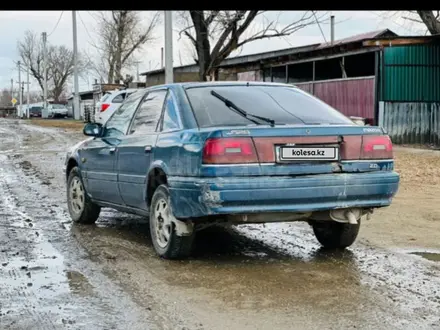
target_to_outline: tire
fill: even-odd
[[[74,223],[89,224],[93,224],[98,219],[100,212],[101,208],[97,205],[91,201],[84,187],[83,181],[78,167],[74,167],[69,174],[67,182],[67,202],[70,215]],[[74,189],[74,184],[76,186]],[[78,190],[80,192],[78,195]],[[82,198],[80,197],[82,194]]]
[[[317,222],[312,223],[314,233],[316,237],[320,244],[326,248],[344,249],[345,248],[352,245],[355,241],[357,237],[360,227],[360,219],[357,224],[340,223],[332,220],[327,221],[323,221]]]
[[[156,252],[160,257],[167,259],[185,259],[191,255],[195,232],[194,232],[189,236],[177,236],[174,223],[169,220],[174,218],[171,207],[170,196],[167,186],[161,185],[155,190],[150,207],[150,217],[149,221],[150,227],[150,233],[153,245]]]

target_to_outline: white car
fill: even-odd
[[[125,99],[127,97],[139,89],[133,89],[127,89],[108,92],[102,97],[95,107],[95,122],[104,125],[109,118],[119,107]]]
[[[48,107],[48,117],[50,118],[54,118],[58,117],[67,118],[68,114],[68,110],[66,106],[62,104],[49,104]]]

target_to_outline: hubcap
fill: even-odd
[[[154,228],[156,240],[158,244],[161,248],[165,248],[168,244],[170,239],[172,227],[171,226],[171,219],[172,215],[171,214],[169,205],[167,201],[162,198],[157,203],[154,210],[154,218],[152,219],[154,222]]]
[[[83,185],[81,181],[78,177],[75,177],[71,182],[69,192],[69,197],[71,208],[77,214],[82,212],[84,208],[85,196]]]

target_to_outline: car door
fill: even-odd
[[[118,159],[117,163],[119,188],[124,203],[128,206],[140,209],[147,209],[145,197],[146,187],[146,179],[151,162],[152,152],[157,139],[157,128],[162,112],[164,101],[167,94],[167,89],[149,91],[141,102],[127,136],[123,138],[118,147]]]
[[[115,204],[123,204],[118,187],[116,165],[118,146],[121,140],[126,134],[134,113],[143,95],[144,94],[140,93],[127,100],[109,119],[103,129],[103,133],[101,137],[97,137],[90,141],[85,149],[82,150],[81,155],[85,170],[85,179],[87,182],[87,189],[94,199]]]

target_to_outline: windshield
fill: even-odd
[[[351,120],[330,106],[316,98],[294,87],[282,86],[211,86],[202,87],[193,87],[186,90],[190,102],[200,127],[242,125],[256,125],[249,118],[245,118],[239,114],[233,111],[221,100],[215,97],[211,93],[211,89],[220,94],[248,113],[254,115],[268,117],[274,120],[276,125],[319,124],[354,124]]]

